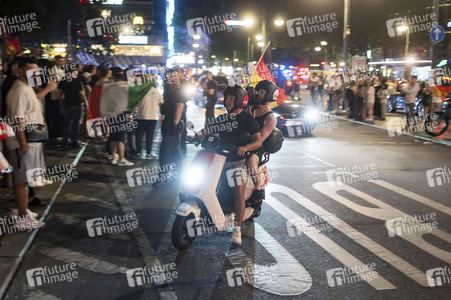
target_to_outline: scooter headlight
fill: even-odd
[[[197,187],[203,180],[205,176],[208,165],[206,164],[198,164],[194,165],[191,165],[187,171],[183,176],[183,184],[187,186],[188,187]]]

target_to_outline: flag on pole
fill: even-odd
[[[126,111],[130,112],[139,105],[152,87],[152,83],[146,83],[138,85],[135,85],[131,87],[127,81],[118,82],[94,86],[90,94],[89,101],[88,119],[92,119],[104,117],[114,117]]]
[[[276,102],[271,103],[271,108],[275,107],[283,103],[289,97],[285,93],[285,89],[287,81],[279,68],[272,64],[268,56],[267,50],[270,45],[270,42],[268,42],[250,78],[250,82],[254,88],[260,80],[269,80],[273,82],[277,85],[279,92]]]

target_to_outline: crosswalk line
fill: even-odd
[[[387,238],[393,238],[388,233],[388,228],[393,226],[388,223],[394,220],[407,218],[410,220],[415,220],[415,218],[388,204],[350,186],[345,184],[331,186],[329,182],[318,182],[313,185],[314,188],[324,194],[341,204],[359,213],[368,217],[378,219],[386,222]],[[442,260],[451,264],[451,252],[438,247],[436,244],[430,243],[422,237],[426,234],[435,236],[451,244],[451,234],[433,227],[426,231],[416,230],[415,223],[409,222],[408,226],[404,225],[406,230],[408,230],[408,234],[399,234],[395,238],[401,238],[424,251]],[[345,191],[358,197],[372,204],[375,207],[370,207],[359,204],[339,194],[338,191]],[[418,226],[421,223],[417,222]]]
[[[283,217],[294,225],[307,236],[347,267],[351,269],[357,266],[366,265],[322,233],[315,227],[309,225],[309,223],[279,201],[274,198],[271,194],[272,192],[283,193],[302,205],[304,205],[306,201],[311,203],[307,204],[309,211],[313,206],[309,204],[317,205],[312,202],[291,189],[287,187],[271,183],[267,187],[267,197],[265,201],[268,204]],[[376,290],[396,289],[396,287],[385,279],[379,274],[370,280],[366,280],[365,273],[357,271],[356,273],[364,280]],[[315,209],[314,213],[320,216],[329,216],[332,214],[322,209]],[[294,220],[300,220],[306,226],[303,226]],[[353,231],[357,232],[356,230],[349,226]],[[337,221],[342,222],[342,221],[337,218]]]
[[[404,189],[400,187],[396,186],[385,181],[379,180],[373,180],[369,182],[371,182],[390,190],[416,201],[422,204],[430,207],[436,209],[436,210],[447,214],[451,216],[451,207],[446,206],[442,204],[425,197]]]

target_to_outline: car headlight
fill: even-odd
[[[319,113],[318,112],[318,111],[311,109],[312,110],[308,110],[304,115],[305,120],[307,121],[314,122],[318,120]]]
[[[201,183],[205,176],[208,165],[206,164],[198,164],[196,165],[191,165],[187,171],[183,176],[183,184],[189,187],[196,187]]]

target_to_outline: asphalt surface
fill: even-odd
[[[109,165],[101,155],[102,143],[92,140],[84,150],[76,169],[79,176],[61,186],[52,186],[55,203],[18,270],[4,299],[283,299],[448,299],[451,292],[451,178],[431,178],[429,170],[439,168],[451,167],[451,153],[446,145],[425,141],[414,136],[398,135],[391,137],[386,130],[338,119],[326,119],[325,124],[310,137],[286,138],[281,151],[271,156],[268,166],[271,177],[261,215],[243,226],[243,242],[241,246],[232,245],[230,231],[197,236],[188,250],[179,252],[171,243],[171,230],[178,204],[179,184],[175,183],[155,189],[149,184],[129,186],[125,170],[140,167],[153,167],[158,162],[140,161],[133,167],[126,168]],[[125,226],[120,233],[96,234],[89,230],[90,219],[127,217],[131,226],[134,214],[139,221],[128,232]],[[159,266],[164,274],[171,273],[172,279],[162,283],[141,285],[127,280],[127,270]],[[77,277],[70,280],[60,272],[57,282],[40,284],[38,276],[34,276],[34,287],[30,287],[30,269],[71,265]],[[242,279],[233,272],[236,268],[264,270],[264,280],[242,284]],[[411,220],[408,216],[427,221],[398,227],[386,225],[396,218]],[[191,104],[188,116],[201,130],[202,112]],[[198,149],[190,145],[184,161],[187,165]],[[437,269],[434,274],[436,281],[427,281],[432,269]],[[360,276],[347,272],[346,268],[356,270]],[[60,159],[75,159],[75,153]],[[337,168],[345,168],[346,174],[338,173]],[[438,280],[442,273],[442,285]]]

